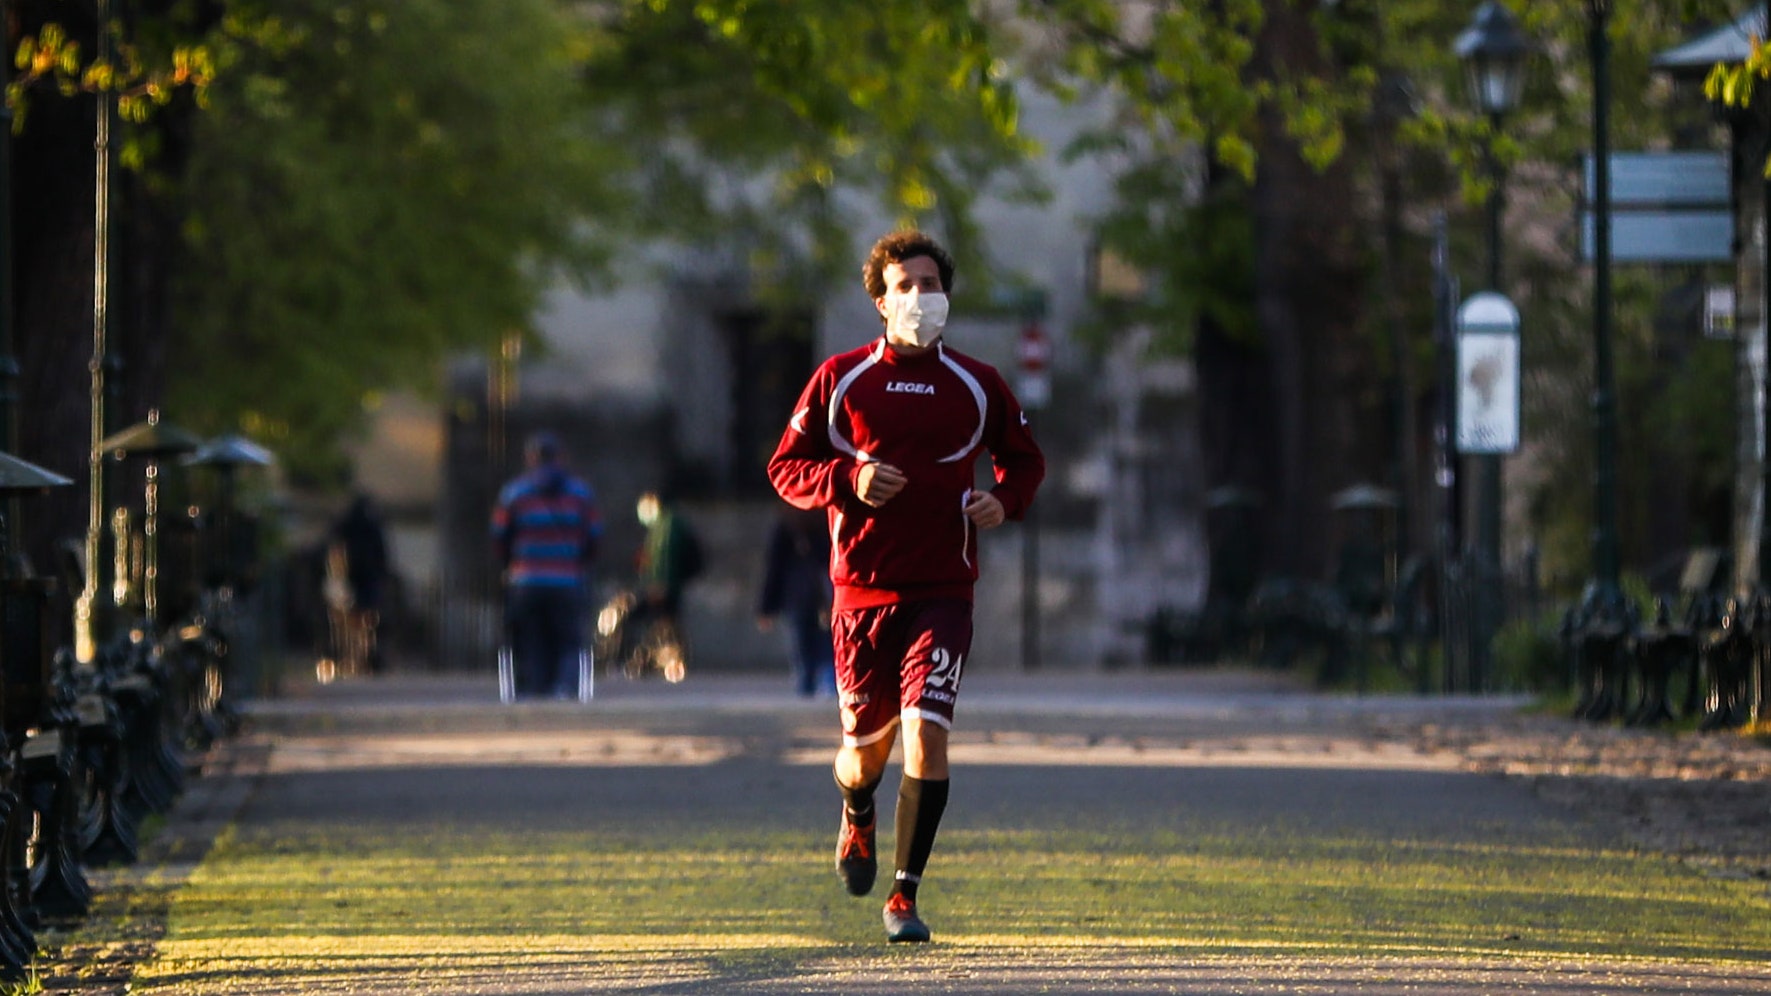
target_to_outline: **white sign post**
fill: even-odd
[[[1017,388],[1018,399],[1024,409],[1039,410],[1047,406],[1050,398],[1050,383],[1049,368],[1051,349],[1050,342],[1037,322],[1029,322],[1023,329],[1017,344],[1017,360],[1020,372]]]
[[[1457,401],[1456,449],[1463,454],[1509,454],[1520,448],[1520,314],[1509,298],[1494,292],[1481,292],[1466,300],[1456,315]]]
[[[1735,288],[1731,284],[1706,287],[1703,328],[1705,337],[1719,339],[1732,338],[1734,334],[1736,305]]]

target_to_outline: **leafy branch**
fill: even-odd
[[[84,60],[81,45],[59,23],[47,23],[35,34],[22,37],[13,55],[13,67],[19,74],[6,84],[5,104],[15,112],[14,132],[23,131],[31,92],[49,90],[67,99],[82,93],[115,95],[120,117],[127,122],[145,123],[156,108],[169,104],[178,91],[190,89],[200,104],[215,74],[214,58],[206,45],[175,46],[166,62],[151,67],[134,45],[115,43],[116,57]],[[116,36],[115,25],[108,29]]]

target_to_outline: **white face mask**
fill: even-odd
[[[905,294],[888,294],[885,301],[886,313],[886,338],[890,341],[918,347],[928,347],[941,335],[949,314],[949,301],[946,294],[937,292],[923,293],[913,290]]]

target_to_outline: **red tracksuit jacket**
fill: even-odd
[[[997,484],[991,489],[1010,519],[1021,519],[1044,475],[1044,460],[1018,403],[996,368],[940,344],[926,353],[906,357],[889,348],[883,337],[872,344],[825,360],[806,386],[767,470],[777,492],[796,508],[826,508],[832,539],[831,575],[837,611],[933,597],[970,597],[977,576],[976,531],[961,509],[975,484],[975,462],[988,450]],[[878,509],[858,499],[854,480],[865,461],[885,462],[901,469],[908,480],[902,491]]]

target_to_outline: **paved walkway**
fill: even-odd
[[[788,697],[786,676],[696,674],[682,686],[603,679],[590,705],[539,701],[499,707],[492,678],[415,675],[291,688],[283,698],[253,704],[252,733],[221,752],[217,769],[178,807],[141,878],[180,876],[224,824],[247,836],[294,827],[419,828],[444,824],[459,832],[579,833],[620,838],[639,824],[678,834],[709,822],[762,835],[801,834],[835,808],[827,774],[834,708]],[[1525,782],[1468,773],[1464,758],[1393,734],[1400,729],[1470,730],[1506,721],[1520,699],[1315,696],[1269,673],[1140,671],[1120,673],[968,674],[953,751],[965,799],[950,812],[948,833],[955,842],[1010,826],[1035,835],[1119,827],[1131,839],[1165,839],[1183,824],[1257,838],[1281,830],[1319,840],[1374,838],[1478,849],[1496,840],[1542,839],[1598,854],[1624,847],[1618,828],[1594,825],[1538,797]],[[935,922],[938,944],[911,955],[863,940],[838,943],[813,958],[715,956],[730,939],[678,937],[663,947],[599,934],[582,924],[535,947],[536,937],[468,936],[431,945],[460,945],[443,972],[417,955],[392,955],[367,936],[310,949],[297,945],[257,960],[231,961],[174,932],[136,979],[132,992],[273,994],[302,992],[555,993],[634,991],[681,994],[922,991],[988,995],[1040,991],[1120,993],[1542,993],[1551,996],[1613,992],[1771,993],[1771,968],[1735,961],[1506,955],[1505,937],[1471,937],[1465,956],[1447,957],[1444,943],[1399,956],[1393,938],[1368,958],[1269,956],[1243,945],[1233,952],[1169,949],[1160,938],[1083,944],[1060,929],[1044,942],[972,936]],[[875,903],[840,902],[827,915],[859,939],[877,932]],[[115,973],[81,993],[121,991]]]

